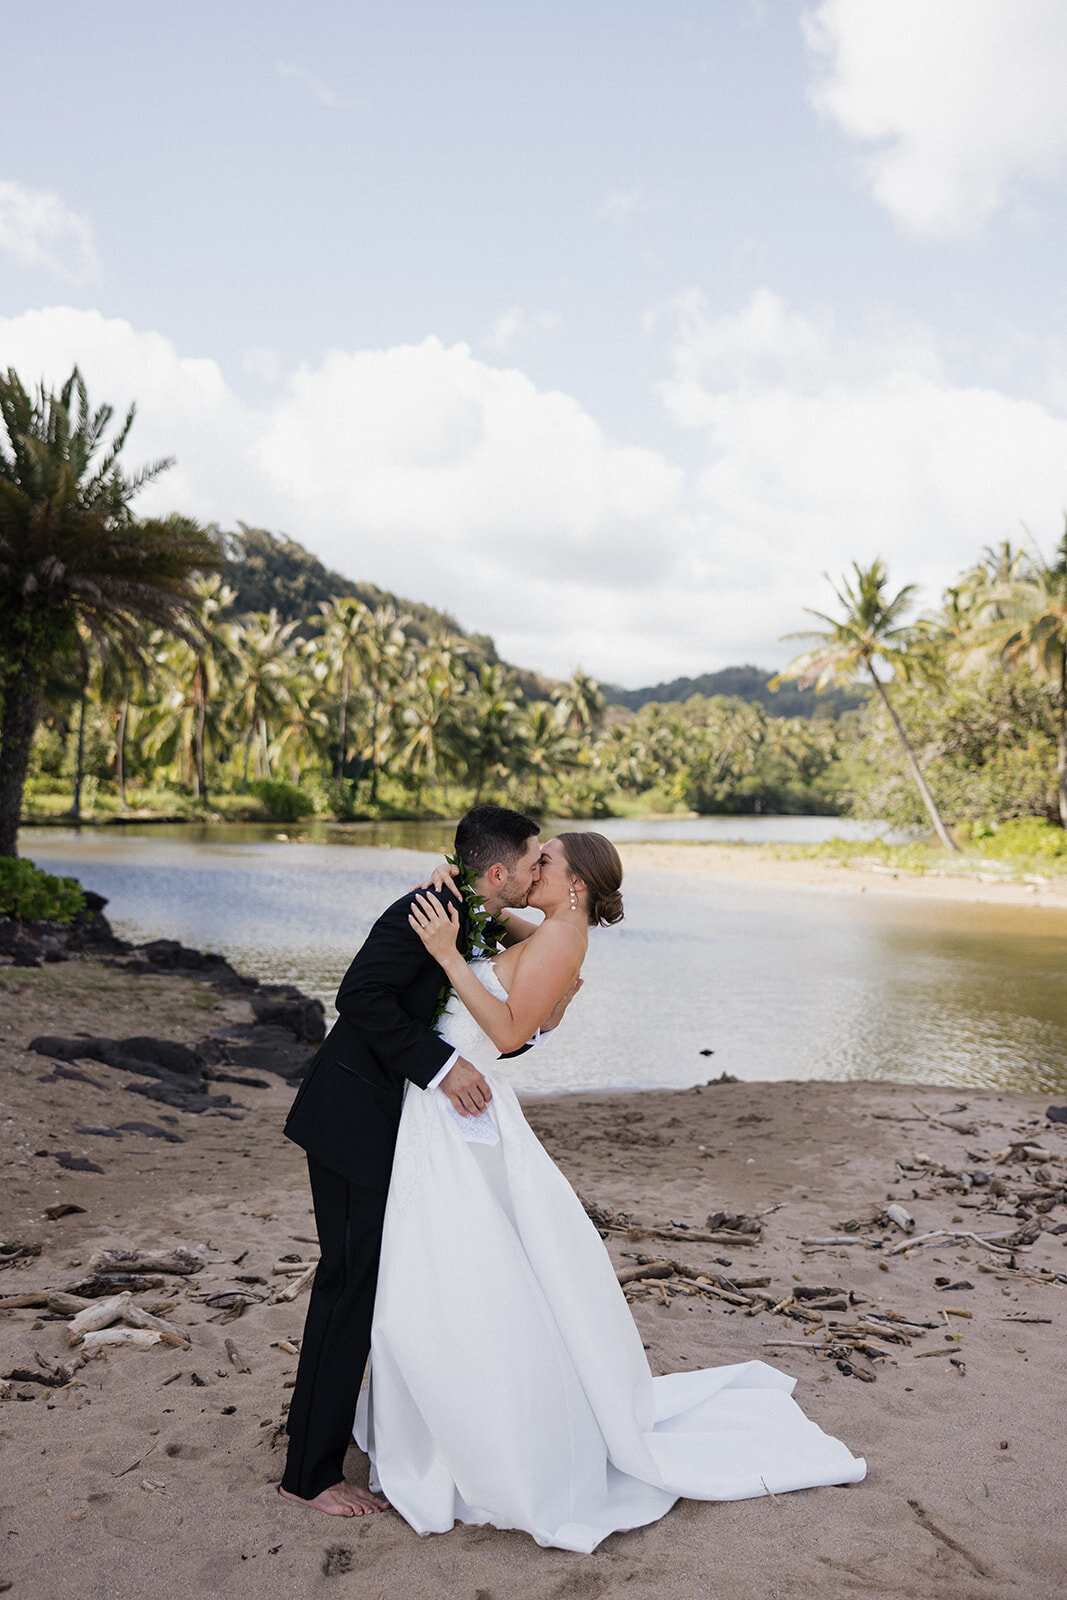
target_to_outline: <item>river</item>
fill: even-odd
[[[508,1068],[524,1092],[690,1086],[725,1071],[747,1080],[786,1079],[876,1080],[1033,1090],[1061,1096],[1067,1091],[1067,982],[1063,971],[1067,913],[1034,907],[997,907],[689,878],[682,873],[644,870],[627,874],[625,923],[591,934],[585,986],[558,1035]],[[108,897],[111,923],[127,939],[169,937],[226,954],[238,968],[267,981],[292,981],[331,1005],[340,977],[378,911],[418,880],[451,837],[443,824],[358,824],[348,828],[223,826],[218,828],[24,829],[20,849],[48,871],[68,873]],[[861,831],[838,818],[723,818],[594,824],[617,838],[813,839]]]

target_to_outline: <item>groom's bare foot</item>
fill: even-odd
[[[305,1499],[289,1492],[279,1485],[277,1493],[284,1498],[334,1516],[357,1516],[374,1513],[390,1509],[389,1502],[380,1496],[376,1496],[347,1480],[343,1480],[310,1499]]]

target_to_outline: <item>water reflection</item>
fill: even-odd
[[[627,919],[619,928],[594,933],[585,970],[587,985],[557,1039],[514,1063],[515,1082],[525,1091],[689,1085],[725,1070],[745,1079],[829,1078],[1067,1091],[1067,994],[1062,971],[1067,914],[1036,907],[1007,908],[795,890],[646,871],[627,874]],[[240,968],[270,981],[293,981],[331,1003],[341,974],[376,914],[421,876],[432,856],[406,848],[376,848],[361,837],[346,844],[265,842],[262,831],[228,830],[195,844],[186,829],[142,838],[110,831],[74,835],[27,830],[22,849],[51,870],[71,872],[110,898],[109,915],[129,938],[167,936],[226,952]],[[436,854],[447,837],[421,847]]]

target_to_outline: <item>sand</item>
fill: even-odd
[[[24,1047],[38,1032],[140,1034],[193,1042],[221,1021],[247,1017],[247,1004],[180,977],[134,977],[87,959],[34,971],[0,969],[0,1074],[4,1103],[2,1239],[42,1248],[0,1271],[0,1295],[78,1282],[97,1247],[205,1245],[205,1270],[167,1291],[138,1295],[189,1334],[191,1349],[117,1350],[89,1362],[64,1389],[15,1380],[0,1407],[1,1582],[16,1600],[250,1596],[270,1600],[334,1594],[358,1600],[495,1600],[633,1596],[657,1600],[758,1600],[819,1595],[968,1600],[1062,1595],[1067,1556],[1063,1517],[1063,1343],[1067,1233],[1042,1232],[1013,1269],[987,1249],[960,1240],[887,1254],[905,1235],[872,1220],[892,1197],[913,1213],[919,1233],[943,1225],[992,1235],[1020,1225],[1010,1198],[954,1191],[924,1168],[899,1173],[920,1152],[933,1162],[1025,1179],[1023,1163],[992,1159],[1014,1139],[1035,1139],[1058,1157],[1048,1172],[1067,1176],[1067,1128],[1045,1121],[1046,1100],[1030,1095],[834,1083],[718,1083],[686,1091],[531,1100],[529,1118],[586,1200],[654,1226],[679,1222],[699,1231],[712,1211],[763,1213],[761,1238],[740,1247],[609,1235],[611,1258],[625,1268],[643,1254],[737,1277],[766,1276],[780,1300],[799,1284],[841,1287],[863,1298],[847,1318],[887,1309],[935,1326],[871,1364],[874,1382],[844,1374],[791,1317],[663,1290],[632,1305],[655,1372],[763,1358],[794,1374],[805,1411],[869,1461],[865,1483],[734,1504],[681,1503],[656,1526],[611,1537],[590,1557],[540,1549],[521,1533],[466,1528],[421,1540],[393,1513],[357,1521],[326,1518],[282,1502],[274,1491],[283,1461],[281,1423],[297,1361],[278,1343],[299,1341],[306,1302],[251,1307],[231,1323],[194,1295],[238,1289],[267,1294],[278,1258],[315,1255],[303,1156],[279,1132],[291,1089],[262,1073],[266,1088],[232,1088],[244,1118],[161,1110],[125,1092],[126,1074],[85,1062],[84,1077],[40,1082],[50,1063]],[[0,1374],[67,1359],[66,1322],[31,1308],[0,1311]],[[78,1132],[133,1120],[151,1124],[182,1139]],[[857,1235],[886,1244],[804,1247],[858,1219]],[[65,1171],[54,1158],[62,1150],[104,1170]],[[85,1209],[48,1221],[44,1209],[65,1201]],[[365,1480],[366,1464],[353,1447],[349,1469]],[[1043,1218],[1048,1229],[1067,1219],[1061,1204]],[[972,1134],[927,1120],[948,1115]],[[768,1348],[774,1339],[801,1341],[803,1348]]]
[[[983,871],[968,863],[955,870],[921,872],[874,863],[860,855],[845,864],[820,858],[797,858],[776,854],[773,847],[721,844],[629,843],[618,846],[625,868],[676,872],[728,881],[742,881],[794,888],[1006,906],[1032,905],[1067,910],[1067,878],[1036,875],[1015,878],[993,869]]]

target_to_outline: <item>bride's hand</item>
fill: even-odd
[[[450,903],[447,909],[438,901],[425,894],[419,894],[413,902],[409,916],[409,923],[432,956],[443,966],[456,949],[459,931],[459,918],[457,908]]]
[[[458,877],[459,871],[457,866],[447,863],[440,863],[434,870],[429,880],[416,885],[414,890],[426,890],[432,888],[440,893],[446,890],[458,899],[460,894],[455,881]]]

